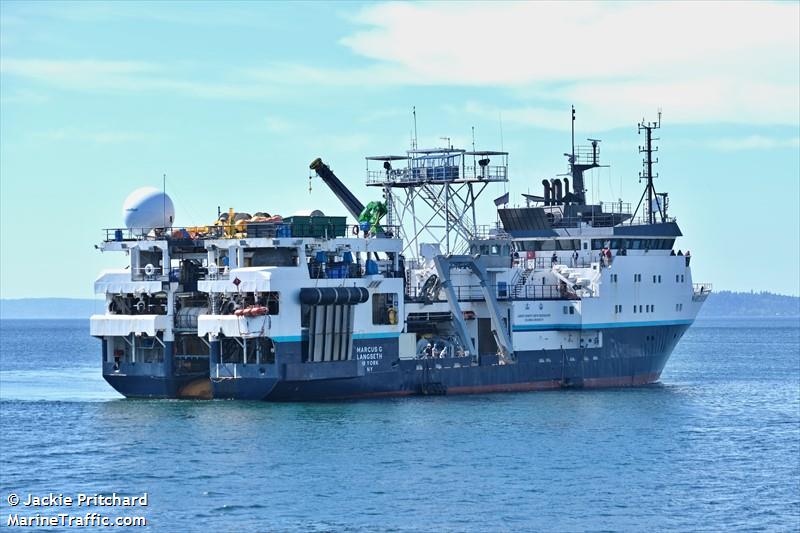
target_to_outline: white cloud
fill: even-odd
[[[800,113],[800,28],[800,3],[719,3],[715,2],[613,3],[522,2],[518,3],[387,3],[365,8],[353,20],[370,27],[344,38],[341,42],[360,55],[377,61],[382,68],[392,68],[393,80],[413,84],[486,86],[514,88],[523,99],[544,100],[551,105],[512,110],[519,121],[548,126],[553,124],[552,104],[574,103],[609,127],[630,122],[630,117],[620,118],[620,113],[638,114],[664,106],[676,122],[732,121],[754,123],[797,124]]]
[[[143,141],[148,139],[152,140],[158,137],[151,134],[146,134],[139,132],[106,130],[98,131],[92,131],[75,128],[61,128],[39,133],[34,135],[37,138],[49,141],[69,141],[88,142],[96,144],[114,144]]]
[[[800,137],[782,138],[768,137],[755,135],[739,138],[722,138],[708,142],[709,147],[715,149],[723,151],[733,151],[759,149],[800,148]]]
[[[268,116],[264,118],[263,123],[266,129],[274,133],[284,133],[293,129],[294,125],[289,121],[277,116]]]
[[[0,93],[0,104],[12,105],[15,104],[41,104],[49,101],[49,96],[45,93],[23,89],[15,91],[9,94],[8,91]]]
[[[663,107],[668,123],[732,122],[754,124],[799,124],[800,112],[800,3],[730,2],[613,3],[597,2],[574,4],[562,2],[448,3],[384,3],[363,8],[350,20],[361,27],[340,42],[359,57],[368,59],[361,66],[336,67],[280,62],[220,68],[130,61],[56,60],[3,58],[0,65],[3,76],[18,76],[66,89],[89,91],[161,91],[214,99],[265,100],[292,93],[299,88],[355,87],[361,90],[416,86],[474,87],[503,90],[520,103],[501,107],[471,93],[473,101],[452,108],[496,121],[501,112],[505,122],[561,129],[570,127],[563,111],[574,103],[581,117],[597,131],[631,124]],[[266,126],[276,132],[285,126],[268,120]],[[381,117],[363,117],[368,122]]]
[[[88,91],[170,91],[205,98],[258,100],[274,95],[274,90],[262,83],[256,83],[251,80],[239,80],[227,83],[212,83],[178,78],[162,65],[148,62],[129,61],[71,60],[58,60],[7,58],[1,58],[0,63],[0,73],[4,76],[14,76],[26,78],[64,89]]]

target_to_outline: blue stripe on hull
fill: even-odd
[[[618,322],[604,323],[589,323],[567,324],[541,324],[519,325],[513,326],[512,330],[516,332],[550,330],[595,330],[599,329],[603,330],[621,328],[661,327],[679,325],[691,325],[694,320],[667,320],[665,321]]]

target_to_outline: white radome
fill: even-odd
[[[126,199],[123,205],[123,215],[126,228],[136,233],[146,233],[155,228],[169,227],[173,226],[175,213],[173,201],[167,194],[153,187],[143,187],[132,192]]]

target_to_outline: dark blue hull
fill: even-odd
[[[478,365],[464,358],[387,361],[384,367],[376,367],[370,372],[365,372],[362,366],[359,375],[347,375],[347,368],[341,363],[306,363],[286,365],[239,365],[231,372],[229,364],[222,373],[212,371],[213,398],[222,398],[276,401],[307,401],[414,395],[460,394],[544,390],[562,388],[589,388],[635,386],[656,382],[675,346],[689,325],[681,324],[668,326],[624,328],[604,331],[603,347],[566,350],[542,350],[517,353],[517,363],[500,365],[496,356],[482,356]]]
[[[132,398],[189,399],[211,399],[211,388],[207,372],[182,375],[170,375],[164,371],[163,363],[139,363],[120,363],[117,368],[113,363],[103,363],[103,377],[112,387],[125,397]]]

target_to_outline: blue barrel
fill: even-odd
[[[123,239],[123,231],[120,229],[116,229],[114,232],[115,241],[122,241]]]
[[[289,238],[292,236],[291,225],[289,224],[278,224],[276,228],[276,236],[280,238]]]

